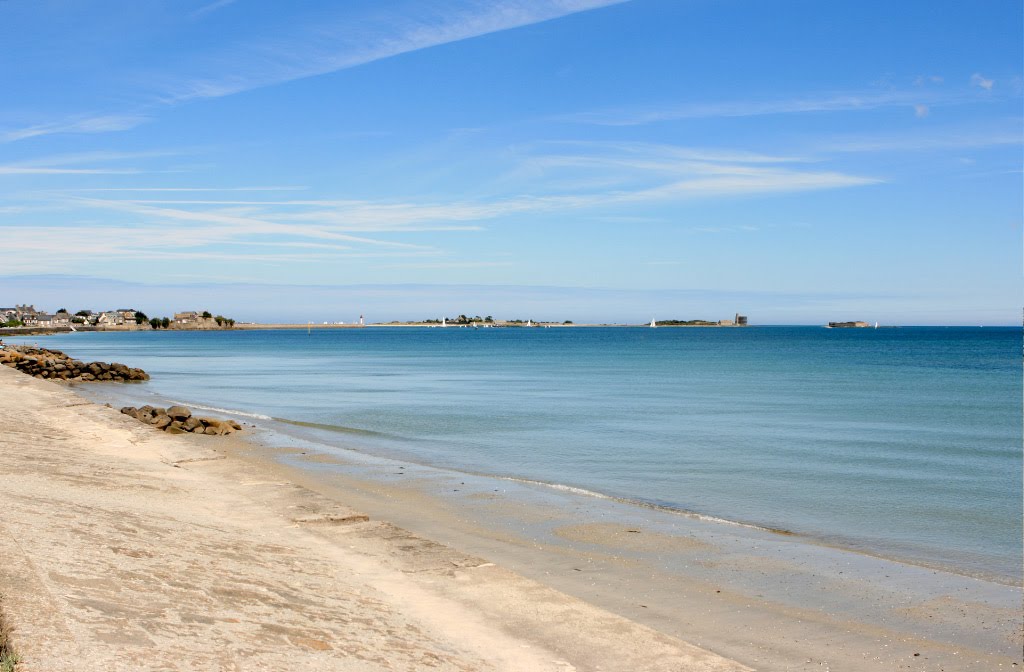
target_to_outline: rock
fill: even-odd
[[[169,416],[165,415],[161,415],[156,418],[151,424],[159,429],[165,428],[171,425],[173,421]]]
[[[176,420],[185,420],[191,417],[192,415],[191,411],[185,407],[176,405],[167,409],[167,414]]]
[[[189,418],[183,422],[183,427],[186,431],[193,432],[199,427],[202,427],[202,422],[197,418],[193,416]]]
[[[185,433],[185,430],[179,426],[174,426],[173,424],[164,430],[169,434],[181,434]]]
[[[139,409],[132,407],[124,407],[119,410],[123,414],[129,415],[137,419],[139,414]]]

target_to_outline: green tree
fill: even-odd
[[[76,316],[84,317],[87,317],[91,315],[91,311],[87,310],[81,310],[75,313]]]
[[[212,317],[212,315],[209,311],[205,311],[201,314],[204,319],[208,319]]]
[[[163,322],[158,318],[155,317],[151,319],[150,318],[149,322],[151,326],[154,330],[160,328]]]
[[[162,328],[166,329],[169,328],[170,323],[170,319],[167,317],[163,317],[161,320],[161,324]]]
[[[140,311],[135,311],[135,322],[140,325],[144,322],[148,320],[148,318],[144,313]]]

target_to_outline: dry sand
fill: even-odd
[[[233,458],[219,437],[168,436],[106,407],[91,404],[67,389],[0,366],[0,474],[3,478],[3,505],[0,517],[0,591],[23,672],[114,670],[743,670],[748,668],[496,566],[346,508],[337,502],[279,477],[281,472],[257,461]]]

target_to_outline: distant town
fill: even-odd
[[[161,316],[152,317],[134,308],[98,311],[85,309],[72,312],[64,307],[52,313],[38,309],[33,305],[16,305],[9,308],[0,308],[0,328],[12,330],[108,331],[193,330],[292,328],[305,328],[360,327],[367,326],[363,316],[359,316],[358,322],[313,322],[285,324],[262,324],[247,322],[237,323],[234,319],[204,311],[188,311],[174,313],[173,317]],[[373,322],[371,326],[414,327],[470,327],[475,328],[528,327],[614,326],[640,326],[624,324],[577,324],[571,320],[553,321],[526,319],[500,319],[489,316],[460,314],[454,317],[443,317],[409,321]],[[748,317],[737,313],[733,319],[722,319],[715,321],[697,319],[685,320],[677,319],[653,320],[641,326],[658,327],[748,327]]]
[[[131,308],[101,311],[82,310],[72,313],[64,307],[53,313],[37,310],[34,305],[17,305],[9,308],[0,308],[0,326],[11,328],[16,327],[26,327],[38,329],[72,329],[80,328],[102,330],[147,330],[164,329],[195,330],[232,328],[236,320],[219,315],[214,315],[207,311],[190,311],[175,313],[173,317],[150,317],[138,310]]]

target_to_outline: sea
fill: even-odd
[[[123,362],[151,373],[150,382],[116,387],[141,403],[157,398],[235,414],[286,433],[292,429],[329,450],[355,451],[451,471],[520,481],[594,497],[613,498],[642,510],[657,509],[792,533],[814,542],[1015,585],[1021,585],[1022,505],[1022,334],[1021,328],[914,327],[866,329],[754,326],[743,328],[388,328],[77,333],[5,340],[59,349],[79,359]]]

